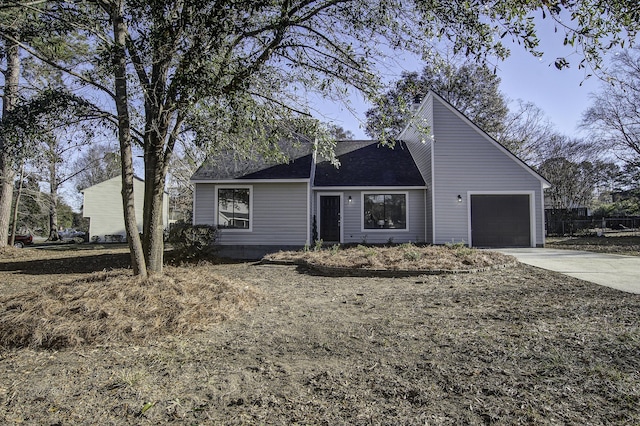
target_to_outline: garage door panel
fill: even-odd
[[[472,245],[476,247],[527,247],[531,245],[530,199],[529,195],[513,194],[501,194],[497,195],[471,195],[471,211]]]

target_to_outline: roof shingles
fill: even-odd
[[[350,145],[352,142],[340,142],[336,150],[337,156],[341,166],[337,169],[328,161],[319,162],[316,168],[315,187],[332,186],[395,186],[399,187],[416,186],[425,186],[425,183],[405,143],[400,141],[396,142],[393,148],[379,145],[375,140],[362,146]]]
[[[336,156],[340,163],[339,169],[328,161],[319,161],[316,166],[314,187],[357,186],[399,187],[426,186],[424,181],[405,143],[401,141],[396,142],[393,148],[381,145],[376,141],[343,141],[337,143],[335,150]],[[313,156],[304,152],[287,163],[274,165],[256,164],[236,165],[232,167],[216,167],[212,164],[201,167],[191,180],[267,180],[310,179]]]

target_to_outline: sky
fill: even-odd
[[[603,82],[595,77],[584,79],[589,72],[584,69],[577,69],[581,58],[574,49],[563,46],[564,32],[555,32],[553,22],[547,20],[536,20],[540,24],[538,35],[541,42],[539,50],[545,53],[540,59],[535,57],[516,44],[510,45],[511,55],[504,61],[493,61],[497,68],[497,75],[501,78],[500,91],[511,101],[521,100],[533,103],[541,109],[559,132],[572,137],[584,136],[584,132],[578,128],[582,114],[590,104],[590,94],[598,91]],[[352,93],[350,100],[352,107],[351,111],[338,103],[316,100],[316,107],[321,113],[319,117],[325,121],[331,121],[354,133],[356,139],[370,139],[364,132],[362,124],[365,119],[365,113],[371,106],[363,101],[362,97]],[[394,81],[398,79],[403,71],[420,71],[425,65],[419,58],[408,55],[392,65],[387,73],[387,80]],[[566,57],[571,66],[562,70],[555,69],[554,63],[557,57]],[[513,109],[517,108],[514,102]]]

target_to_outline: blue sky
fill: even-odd
[[[563,46],[564,33],[559,29],[556,34],[553,21],[537,19],[539,26],[538,33],[541,42],[540,49],[544,54],[542,58],[535,57],[516,44],[510,46],[512,53],[505,61],[497,62],[497,74],[501,79],[500,88],[506,98],[514,101],[519,99],[536,104],[561,133],[571,136],[586,136],[578,127],[582,114],[590,104],[589,94],[599,90],[602,83],[597,77],[585,78],[589,71],[577,67],[582,57],[573,48]],[[350,98],[352,111],[337,103],[325,101],[318,102],[317,107],[322,114],[323,121],[332,121],[353,132],[357,139],[368,139],[361,127],[361,123],[365,118],[365,111],[371,107],[360,96],[353,94]],[[414,57],[407,56],[404,60],[393,64],[385,74],[390,81],[397,80],[403,70],[420,71],[423,67],[423,62]],[[570,67],[558,71],[553,64],[557,57],[566,57],[570,62]]]

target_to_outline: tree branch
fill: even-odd
[[[105,86],[90,79],[80,74],[65,67],[46,57],[39,52],[20,42],[10,35],[0,29],[0,35],[15,43],[28,53],[38,59],[44,62],[48,65],[73,77],[92,86],[97,89],[102,91],[115,100],[115,94]]]

